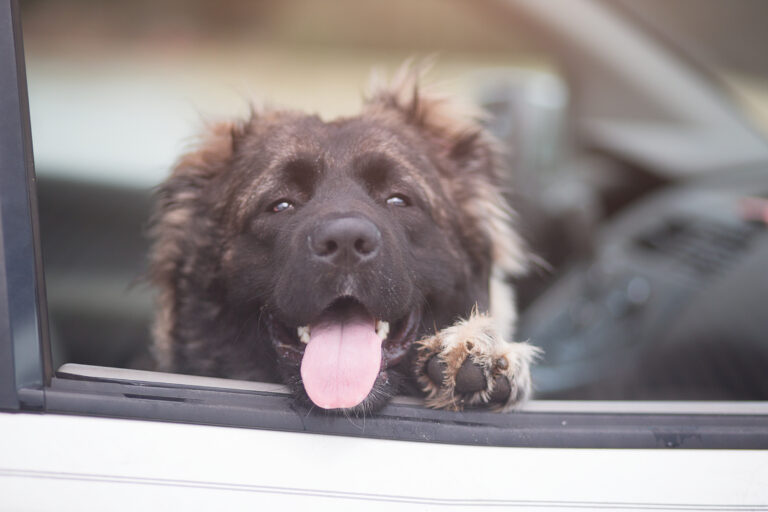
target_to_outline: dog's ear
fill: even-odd
[[[191,260],[200,257],[199,247],[213,247],[215,234],[212,232],[206,193],[213,178],[229,169],[235,152],[235,146],[244,129],[243,124],[231,123],[219,123],[209,126],[194,150],[187,153],[179,159],[170,176],[155,192],[154,211],[150,222],[149,235],[152,241],[149,259],[149,278],[158,291],[157,302],[158,309],[153,330],[155,341],[155,356],[161,368],[169,369],[171,362],[171,338],[175,323],[178,290],[184,291],[193,285],[192,281],[212,276],[214,272],[200,272],[201,262]]]
[[[507,166],[498,143],[481,125],[483,114],[475,107],[460,103],[454,98],[425,90],[420,86],[426,67],[406,63],[395,75],[391,82],[386,83],[377,76],[373,75],[365,104],[365,111],[374,115],[393,115],[419,131],[436,151],[435,160],[439,165],[444,184],[454,204],[463,211],[459,218],[469,220],[464,230],[470,239],[481,237],[478,243],[490,248],[491,263],[501,274],[518,275],[526,270],[527,255],[521,239],[512,226],[513,212],[503,194]]]
[[[516,317],[512,294],[507,277],[522,274],[526,271],[529,255],[521,238],[513,227],[513,212],[504,195],[505,177],[509,175],[505,159],[498,143],[481,125],[483,114],[475,108],[458,103],[455,98],[426,91],[419,85],[425,68],[406,63],[388,85],[374,78],[365,106],[366,111],[374,115],[398,116],[399,120],[417,129],[429,146],[434,149],[432,160],[439,165],[443,185],[452,202],[462,212],[458,217],[465,248],[474,260],[480,262],[481,274],[488,277],[491,313],[497,323],[497,327],[505,338],[512,334]]]

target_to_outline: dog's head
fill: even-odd
[[[420,94],[413,74],[405,72],[393,87],[379,89],[368,98],[360,115],[326,122],[315,116],[280,110],[255,111],[247,121],[215,125],[198,150],[185,156],[160,190],[152,262],[153,281],[160,287],[160,309],[155,327],[160,358],[204,358],[198,368],[217,366],[223,370],[259,362],[246,360],[262,353],[242,348],[242,344],[267,342],[276,355],[283,379],[321,408],[377,407],[396,390],[396,374],[392,371],[419,336],[450,324],[476,306],[489,309],[489,282],[494,272],[518,272],[523,261],[518,240],[508,224],[507,211],[498,188],[498,159],[489,138],[472,119],[455,114],[449,101]]]

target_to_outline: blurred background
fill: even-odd
[[[521,335],[547,350],[534,378],[541,398],[765,399],[768,395],[768,316],[760,313],[768,297],[768,249],[765,230],[768,193],[768,62],[765,58],[767,3],[745,0],[559,1],[544,5],[522,1],[396,0],[184,1],[178,0],[119,2],[21,0],[35,164],[38,175],[41,229],[55,366],[65,362],[151,369],[147,350],[152,309],[151,290],[142,282],[147,246],[145,231],[153,190],[207,121],[247,114],[249,103],[279,105],[318,113],[327,119],[356,112],[372,68],[390,74],[409,57],[437,57],[430,81],[440,89],[482,106],[489,114],[487,123],[506,149],[510,165],[509,200],[519,213],[519,227],[540,262],[528,277],[517,280]]]

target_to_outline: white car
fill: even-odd
[[[397,397],[375,416],[344,417],[301,408],[283,385],[181,375],[76,362],[80,344],[65,341],[68,333],[96,337],[88,349],[118,360],[125,319],[134,314],[142,331],[150,307],[123,301],[107,316],[105,288],[94,280],[98,270],[72,256],[90,248],[113,265],[139,257],[127,241],[124,252],[101,248],[99,236],[121,238],[112,225],[124,220],[118,215],[87,213],[83,230],[68,232],[58,223],[73,210],[52,208],[55,201],[86,202],[108,189],[106,184],[83,186],[83,175],[56,174],[60,187],[47,189],[45,168],[70,153],[45,153],[50,132],[40,132],[39,187],[33,165],[25,65],[18,3],[10,0],[0,7],[0,510],[135,510],[346,509],[675,510],[768,510],[768,320],[764,301],[768,296],[768,143],[709,80],[647,30],[652,5],[592,0],[510,1],[484,4],[502,24],[508,15],[535,27],[568,69],[561,75],[505,69],[477,72],[485,85],[475,90],[500,138],[516,137],[532,200],[566,233],[557,243],[580,255],[561,263],[553,278],[524,297],[521,332],[547,351],[534,376],[539,396],[510,414],[429,410],[415,397]],[[598,194],[573,177],[586,165],[610,174],[634,167],[659,178],[605,217],[588,213]],[[147,205],[118,187],[101,206],[127,212]],[[576,147],[593,149],[591,158],[570,158],[572,149],[542,156],[566,131]],[[561,168],[543,186],[531,178],[541,171],[542,159]],[[715,373],[732,356],[742,364]],[[699,12],[723,9],[705,1]],[[579,241],[588,242],[589,251],[579,253]],[[523,121],[523,134],[509,127]]]

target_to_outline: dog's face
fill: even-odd
[[[264,308],[271,338],[283,366],[298,367],[306,391],[315,404],[325,408],[355,407],[367,397],[375,381],[404,357],[409,346],[421,329],[427,303],[431,305],[429,323],[442,325],[467,312],[477,300],[488,302],[484,285],[471,292],[466,288],[473,283],[486,283],[490,261],[473,263],[463,246],[456,218],[441,182],[440,172],[433,160],[431,142],[405,124],[361,117],[327,123],[310,116],[278,115],[254,128],[257,134],[243,137],[230,176],[225,179],[226,204],[237,205],[225,219],[230,230],[223,248],[222,271],[231,302],[247,309]]]
[[[242,358],[237,343],[265,343],[275,352],[280,376],[299,393],[325,409],[376,408],[396,391],[398,374],[395,370],[417,338],[467,315],[473,306],[488,309],[488,285],[498,241],[492,223],[499,210],[493,152],[475,124],[437,125],[452,121],[440,113],[440,103],[413,96],[405,105],[397,95],[383,94],[368,103],[362,115],[326,122],[314,116],[282,111],[265,112],[239,124],[217,126],[204,148],[186,157],[163,188],[157,224],[153,266],[155,280],[161,287],[161,304],[170,318],[158,318],[158,339],[174,352],[204,336],[214,336],[215,327],[201,325],[201,303],[209,304],[212,325],[250,318],[257,320],[238,324],[255,333],[212,345],[211,358],[227,357],[221,346],[230,343],[233,357]],[[179,325],[184,310],[198,312],[186,327]],[[221,338],[229,330],[221,324]]]

